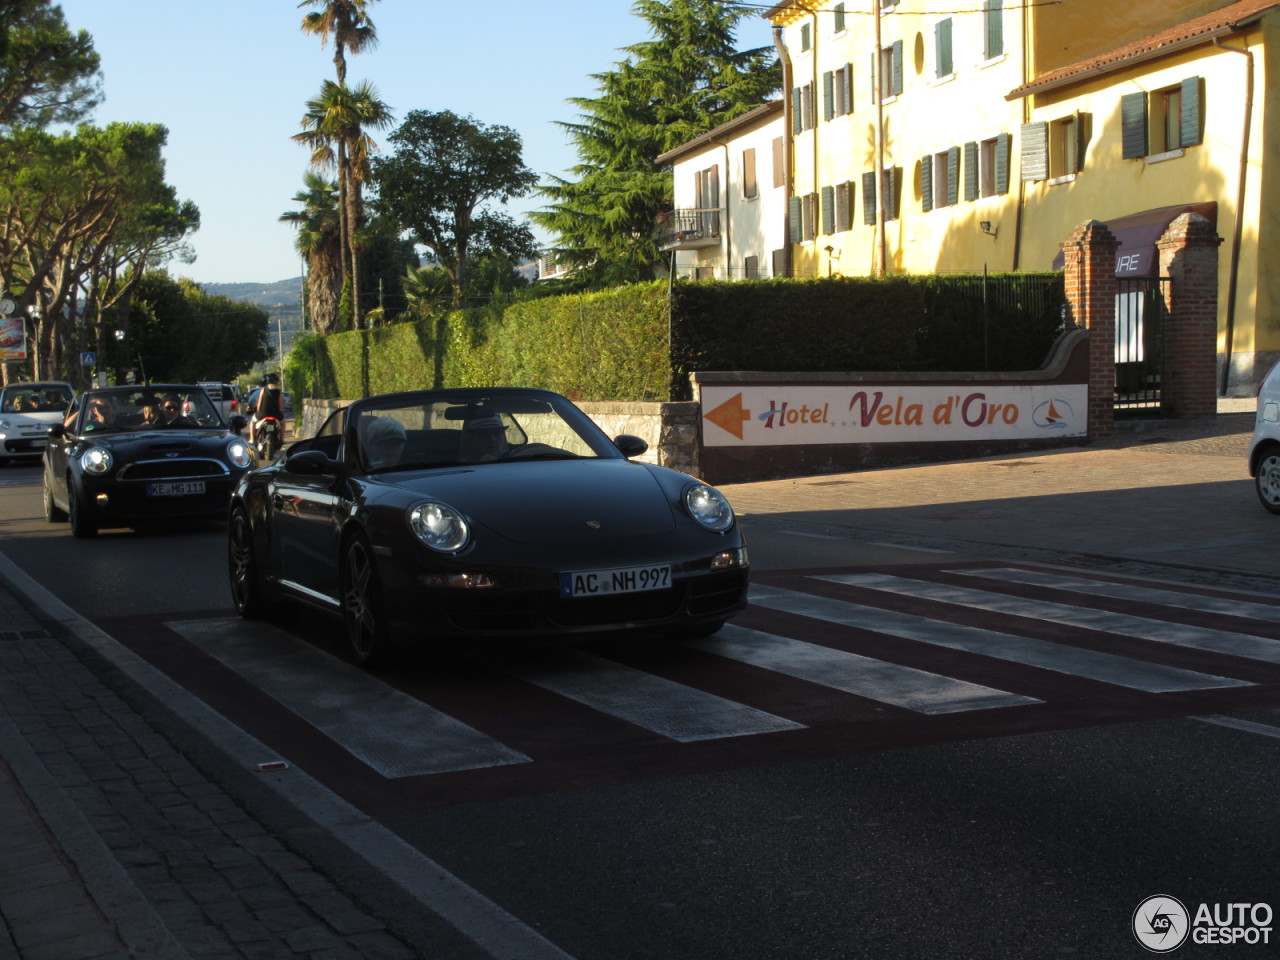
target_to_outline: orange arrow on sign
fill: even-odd
[[[743,439],[743,422],[750,419],[751,413],[742,407],[742,393],[739,393],[704,415],[705,419],[718,426],[735,436],[739,440]]]

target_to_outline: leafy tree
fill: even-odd
[[[0,129],[22,126],[43,128],[56,123],[74,123],[84,118],[100,100],[98,85],[99,58],[89,34],[84,31],[72,33],[67,26],[61,8],[45,0],[0,0]]]
[[[475,251],[489,252],[515,259],[531,257],[537,248],[530,228],[487,206],[527,194],[538,178],[522,163],[522,140],[513,129],[499,125],[484,125],[450,112],[412,111],[388,140],[396,146],[392,156],[374,159],[372,175],[377,194],[374,206],[380,218],[399,232],[408,232],[417,243],[425,247],[449,276],[454,306],[462,306],[469,291],[469,263]]]
[[[113,362],[119,370],[136,369],[139,377],[154,382],[195,382],[199,380],[233,380],[239,373],[265,361],[270,355],[269,332],[270,314],[254,305],[203,292],[191,279],[174,280],[166,273],[153,270],[140,278],[131,304],[129,334],[110,349]]]
[[[658,215],[672,206],[671,173],[654,164],[657,156],[766,102],[781,86],[781,69],[770,47],[737,52],[734,45],[734,29],[749,12],[745,6],[713,0],[635,0],[632,11],[647,22],[653,39],[623,48],[630,55],[611,72],[593,75],[600,87],[597,97],[570,99],[582,111],[578,122],[562,123],[582,161],[570,170],[576,180],[554,177],[538,188],[551,204],[530,218],[558,237],[557,254],[591,274],[597,286],[650,279],[663,268],[654,230]]]
[[[318,169],[337,169],[339,191],[340,233],[343,248],[344,284],[349,287],[353,328],[362,326],[363,306],[360,276],[360,251],[363,216],[362,188],[369,171],[369,158],[377,146],[366,131],[388,126],[392,119],[389,107],[378,98],[376,88],[364,81],[352,90],[344,84],[325,81],[319,96],[308,102],[302,130],[292,138],[311,149],[311,165]]]
[[[303,0],[298,7],[319,6],[321,10],[308,12],[302,20],[302,31],[320,36],[323,47],[332,39],[335,48],[334,59],[337,81],[341,85],[345,85],[347,72],[346,51],[356,54],[377,44],[376,27],[367,15],[367,6],[377,0]]]
[[[324,335],[338,331],[338,305],[342,287],[343,254],[341,245],[337,183],[311,171],[304,174],[304,190],[294,195],[294,202],[302,204],[302,209],[281,213],[279,220],[293,225],[298,231],[296,248],[308,264],[306,307],[311,329]]]

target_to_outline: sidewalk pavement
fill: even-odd
[[[161,725],[127,677],[40,604],[11,565],[0,564],[0,819],[7,827],[0,842],[0,960],[185,960],[189,958],[358,958],[477,957],[489,955],[450,931],[440,932],[427,954],[376,916],[395,910],[328,858],[328,869],[299,852],[309,845],[263,823],[236,780],[209,773],[189,727]],[[1243,461],[1253,420],[1251,401],[1224,401],[1216,421],[1122,425],[1113,438],[1077,448],[986,459],[727,486],[730,498],[748,520],[838,530],[857,538],[981,549],[984,543],[1087,563],[1186,564],[1277,584],[1273,547],[1275,521],[1256,503]]]

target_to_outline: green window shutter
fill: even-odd
[[[863,222],[867,225],[874,225],[876,221],[876,195],[875,172],[870,172],[862,174],[863,207]]]
[[[854,94],[853,71],[852,63],[847,63],[844,70],[843,81],[845,97],[845,109],[846,113],[854,113]]]
[[[1021,177],[1023,181],[1035,181],[1048,179],[1048,125],[1044,122],[1035,122],[1021,125]]]
[[[972,141],[964,143],[964,197],[966,201],[972,201],[978,199],[979,189],[979,147],[977,142]]]
[[[792,90],[792,130],[793,134],[799,134],[803,128],[803,112],[802,93],[801,88],[797,87]]]
[[[926,155],[921,159],[920,168],[920,184],[922,200],[922,211],[929,212],[934,208],[933,187],[933,172],[932,168],[933,160],[932,155]]]
[[[946,201],[948,205],[955,205],[959,198],[959,183],[960,153],[958,147],[950,147],[947,152],[947,196]]]
[[[1003,195],[1009,193],[1010,170],[1011,136],[1005,133],[997,135],[996,154],[995,186],[997,194]]]
[[[1148,112],[1146,91],[1122,95],[1121,110],[1123,158],[1132,159],[1145,157],[1148,152]]]
[[[1002,55],[1004,51],[1003,38],[1003,0],[986,0],[984,7],[985,44],[984,49],[985,58],[989,60]]]
[[[789,200],[789,233],[790,241],[792,244],[801,242],[802,232],[802,205],[800,197],[791,197]]]
[[[822,232],[826,236],[835,233],[835,206],[834,201],[835,191],[833,186],[823,186],[821,190],[821,210]]]
[[[903,91],[903,40],[897,40],[892,45],[892,72],[893,82],[892,89],[895,96],[900,95]]]
[[[824,117],[826,121],[832,120],[835,115],[835,98],[834,75],[834,71],[827,71],[823,73],[823,87],[824,103],[823,107]]]
[[[841,2],[836,4],[834,11],[834,32],[838,33],[844,31],[846,27],[846,16],[845,3]]]
[[[952,35],[952,20],[948,18],[938,22],[935,26],[935,44],[936,76],[941,77],[950,76],[953,72]]]
[[[1202,143],[1202,89],[1203,79],[1199,77],[1193,77],[1183,80],[1181,86],[1181,121],[1180,142],[1183,147]]]
[[[898,168],[891,167],[884,170],[883,174],[884,214],[886,220],[895,220],[898,216],[897,190],[898,178]]]

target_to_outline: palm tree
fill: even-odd
[[[303,0],[298,7],[319,6],[320,10],[307,13],[301,23],[303,32],[320,36],[322,45],[326,47],[331,37],[335,47],[334,61],[339,85],[346,83],[346,51],[356,54],[377,44],[376,28],[366,13],[366,7],[377,0]]]
[[[341,239],[337,184],[312,171],[304,174],[304,190],[294,195],[293,200],[302,205],[302,209],[282,213],[278,219],[298,228],[296,247],[307,263],[307,312],[311,328],[318,333],[327,334],[337,332],[339,299],[341,293],[344,258]]]
[[[351,89],[331,81],[325,81],[319,96],[308,102],[300,133],[293,135],[294,140],[311,148],[311,165],[317,169],[337,169],[340,217],[340,237],[343,250],[344,283],[349,285],[352,307],[352,322],[354,329],[362,326],[363,310],[361,304],[360,271],[359,267],[360,231],[363,219],[362,187],[369,172],[369,157],[378,147],[365,130],[386,128],[392,121],[391,109],[379,99],[376,89],[366,81]]]

